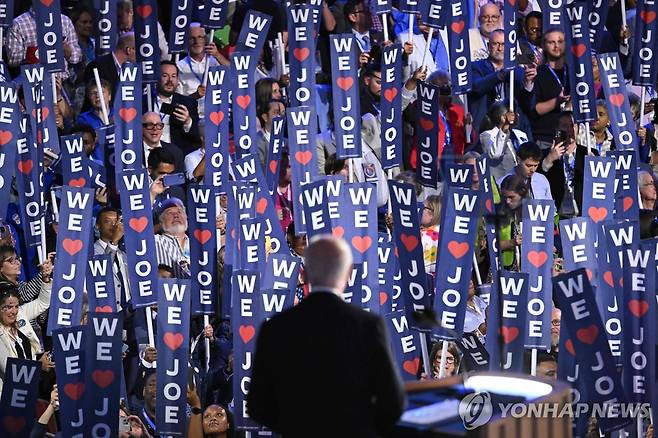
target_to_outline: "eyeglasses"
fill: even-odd
[[[161,123],[143,123],[142,125],[144,129],[151,130],[156,130],[154,129],[160,130],[164,128],[164,123],[160,122]]]
[[[552,326],[559,326],[561,325],[561,321],[558,319],[554,320],[551,321]]]
[[[449,364],[454,364],[455,362],[455,358],[451,356],[446,356],[446,363]],[[435,360],[434,364],[435,366],[439,366],[440,364],[440,354],[436,360]]]
[[[490,41],[489,44],[489,46],[493,48],[498,47],[504,47],[505,42],[496,42]]]
[[[483,21],[497,21],[500,19],[500,15],[487,15],[485,16],[480,16],[480,19]]]
[[[432,213],[434,212],[434,209],[428,206],[424,206],[424,210],[427,210]]]
[[[10,257],[3,260],[3,262],[6,262],[12,264],[16,263],[20,263],[22,262],[22,258],[17,256],[12,256],[14,257]]]

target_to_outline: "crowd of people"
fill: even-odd
[[[315,150],[319,175],[340,175],[347,181],[373,181],[367,172],[374,169],[379,232],[390,234],[393,222],[387,210],[387,177],[414,184],[422,207],[419,230],[427,274],[433,275],[437,261],[443,199],[442,183],[424,188],[416,179],[418,144],[416,124],[419,110],[416,87],[423,80],[438,86],[439,156],[474,166],[480,156],[488,156],[502,225],[500,246],[504,268],[517,270],[522,202],[526,199],[552,199],[561,220],[582,213],[585,155],[603,156],[616,149],[594,55],[594,86],[597,119],[589,125],[574,123],[565,53],[570,45],[561,29],[544,27],[538,0],[517,1],[518,53],[513,99],[510,103],[510,71],[504,69],[503,1],[469,0],[468,17],[472,72],[470,93],[453,96],[450,79],[450,51],[446,29],[431,33],[420,17],[400,12],[396,0],[385,20],[374,12],[374,0],[322,0],[316,58],[318,96],[330,96],[332,77],[329,35],[342,33],[353,34],[357,47],[363,156],[350,161],[337,157],[331,104],[321,104]],[[287,91],[291,79],[282,66],[275,41],[280,32],[287,56],[286,2],[273,0],[240,0],[229,4],[226,27],[211,33],[196,20],[190,24],[188,53],[172,55],[168,49],[169,9],[161,4],[158,32],[161,57],[160,76],[153,108],[140,115],[143,129],[143,161],[149,174],[159,278],[189,278],[190,245],[186,209],[186,187],[203,182],[205,167],[204,127],[206,123],[204,76],[209,66],[229,65],[246,14],[251,8],[273,16],[267,40],[254,74],[258,131],[252,151],[265,169],[274,118],[285,114],[289,106]],[[0,373],[4,376],[7,357],[18,357],[41,361],[40,397],[47,402],[31,436],[44,436],[57,430],[53,415],[58,407],[50,338],[45,336],[59,221],[51,206],[47,211],[46,234],[48,258],[38,263],[35,249],[26,245],[17,189],[14,183],[7,215],[0,225]],[[105,163],[96,131],[104,126],[103,101],[112,124],[121,64],[138,61],[132,0],[118,0],[118,38],[115,50],[99,57],[96,53],[94,11],[89,1],[62,1],[63,46],[67,69],[57,76],[53,109],[59,135],[81,134],[87,157],[102,167]],[[144,313],[135,311],[122,289],[128,270],[122,215],[115,187],[96,188],[94,213],[95,233],[94,254],[111,254],[118,309],[125,314],[124,363],[127,397],[118,416],[129,418],[130,428],[120,437],[158,437],[155,421],[155,369],[158,353],[135,328],[145,326]],[[197,387],[188,388],[189,437],[221,437],[233,435],[233,326],[217,314],[208,326],[196,319],[191,322],[191,338],[195,341],[190,364],[199,372]],[[656,94],[651,88],[633,86],[629,79],[627,89],[639,141],[638,185],[641,209],[639,218],[642,238],[658,236],[658,207],[655,202],[658,173],[658,113],[653,110]],[[403,163],[390,174],[382,169],[381,127],[382,49],[395,42],[403,47]],[[5,34],[3,59],[12,78],[18,76],[22,65],[38,63],[35,16],[29,2],[16,1],[15,18]],[[599,51],[619,53],[628,80],[631,72],[635,0],[611,1]],[[295,233],[294,209],[299,207],[293,189],[290,159],[284,146],[274,197],[276,212],[292,254],[303,261],[307,240]],[[445,361],[445,372],[440,373],[441,342],[431,347],[429,376],[419,367],[418,380],[459,373],[466,368],[458,347],[451,343]],[[465,330],[486,337],[487,303],[480,297],[474,275],[469,290]],[[537,375],[556,379],[560,321],[559,310],[554,308],[552,351],[538,355]],[[55,155],[44,163],[44,191],[48,193],[62,185],[61,164]],[[477,268],[486,280],[489,267],[486,237],[481,229],[476,250]],[[223,247],[225,241],[227,198],[223,195],[216,223]],[[296,292],[296,302],[307,299],[310,291],[302,268]],[[182,184],[166,186],[165,175],[184,174]],[[204,338],[210,341],[210,370],[205,367]],[[217,278],[222,278],[225,248],[219,250]],[[481,188],[477,172],[473,172],[472,189]],[[561,271],[561,258],[555,260],[554,273]],[[216,295],[223,293],[221,280]]]

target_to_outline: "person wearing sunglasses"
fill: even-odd
[[[47,283],[49,288],[53,269],[53,261],[54,253],[50,253],[47,260],[39,266],[40,274],[28,281],[20,281],[22,265],[22,259],[18,256],[14,247],[9,245],[0,245],[0,285],[4,284],[8,284],[16,287],[20,297],[21,304],[35,300]]]
[[[142,117],[142,133],[143,141],[144,163],[147,164],[151,151],[157,148],[162,148],[170,152],[174,159],[175,165],[175,172],[183,172],[185,168],[184,165],[184,156],[182,152],[176,145],[162,141],[162,136],[164,125],[158,113],[152,112],[146,112]]]

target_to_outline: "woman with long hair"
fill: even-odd
[[[519,266],[515,256],[516,249],[521,246],[521,233],[520,226],[522,218],[522,211],[523,199],[527,197],[530,191],[525,177],[517,175],[512,175],[505,178],[500,185],[501,203],[499,206],[503,219],[501,224],[500,239],[500,250],[503,251],[503,265],[506,269],[515,270],[514,268]]]
[[[420,228],[421,240],[423,247],[423,254],[426,274],[435,274],[438,246],[439,233],[441,214],[441,198],[437,195],[430,195],[425,199],[420,221]]]

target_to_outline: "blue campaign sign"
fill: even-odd
[[[615,205],[615,159],[611,157],[603,157],[587,156],[585,159],[585,174],[583,188],[583,197],[582,206],[583,214],[588,216],[595,223],[600,223],[613,218],[613,213]]]
[[[572,2],[566,7],[567,19],[565,26],[565,40],[570,42],[570,49],[566,51],[567,69],[569,75],[570,93],[572,99],[574,120],[578,123],[588,122],[596,119],[596,102],[594,86],[590,32],[587,2]]]
[[[41,370],[41,362],[12,357],[8,357],[6,363],[2,391],[2,396],[0,400],[0,422],[2,429],[12,437],[19,438],[30,438],[32,428],[35,421],[35,406],[39,393],[39,381]]]

